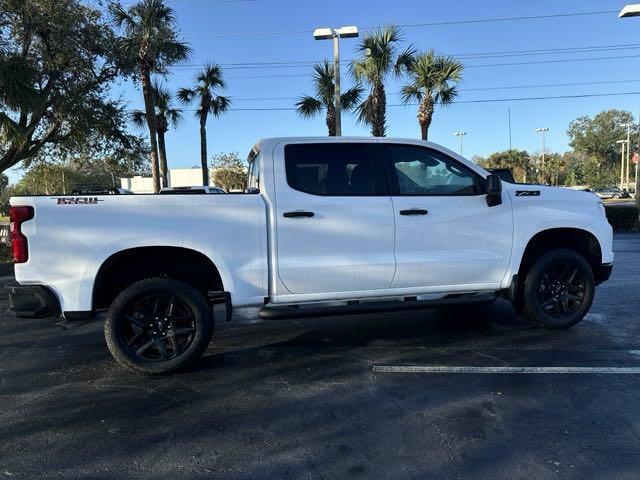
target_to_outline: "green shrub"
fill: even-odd
[[[614,230],[636,230],[640,227],[639,216],[640,211],[637,207],[628,205],[620,206],[609,205],[605,207],[607,219],[612,226]]]

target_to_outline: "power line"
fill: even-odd
[[[620,59],[639,58],[640,54],[636,55],[612,56],[600,57],[596,57],[547,60],[543,60],[520,62],[511,62],[495,63],[479,64],[465,65],[465,68],[477,68],[494,67],[515,66],[541,64],[566,63]],[[227,77],[230,79],[249,79],[272,78],[280,78],[309,77],[309,74],[284,73],[286,74],[272,74],[250,75],[243,75]]]
[[[640,43],[624,43],[618,44],[557,48],[502,51],[449,54],[447,54],[461,59],[468,58],[493,58],[510,56],[553,55],[567,53],[586,53],[634,49],[640,47]],[[243,62],[223,63],[222,67],[227,70],[239,69],[268,68],[279,68],[308,67],[323,60],[285,61],[269,61]],[[202,68],[205,64],[179,64],[171,67],[181,69]],[[352,59],[347,59],[340,62],[346,65],[354,60]]]
[[[403,28],[414,28],[427,27],[446,26],[470,24],[493,23],[516,21],[543,20],[544,19],[591,16],[610,14],[617,14],[618,10],[603,10],[601,11],[579,12],[573,12],[554,14],[505,17],[477,19],[468,19],[449,21],[428,22],[424,23],[398,24],[397,26]],[[274,36],[291,35],[308,34],[313,32],[313,30],[301,30],[297,31],[282,31],[260,32],[253,31],[243,32],[230,32],[207,35],[207,38],[221,38],[238,37],[261,36]],[[374,30],[379,27],[373,26],[360,27],[361,30]]]
[[[587,98],[599,97],[622,96],[631,96],[640,95],[640,92],[614,92],[610,93],[586,94],[549,96],[521,97],[490,99],[460,100],[454,101],[453,104],[491,103],[498,102],[530,101],[562,99]],[[296,111],[296,107],[250,107],[244,108],[231,108],[227,111],[244,111],[249,112],[272,111]],[[387,107],[396,107],[417,106],[418,103],[401,103],[397,104],[388,104]],[[186,109],[185,112],[196,112],[198,109]],[[135,110],[127,110],[131,112]]]
[[[464,88],[463,91],[486,91],[505,90],[516,89],[539,88],[549,88],[558,87],[579,86],[604,85],[640,82],[640,79],[631,79],[629,80],[612,80],[604,81],[582,82],[557,83],[541,84],[519,85],[513,85],[489,87]],[[300,97],[231,97],[235,101],[291,101],[298,100]],[[401,95],[401,92],[391,92],[387,95]]]

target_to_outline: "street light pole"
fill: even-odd
[[[336,119],[335,124],[336,132],[336,136],[342,136],[341,127],[341,110],[340,69],[340,64],[339,41],[340,37],[337,31],[335,29],[333,32],[334,60],[334,74],[335,96],[335,103]]]
[[[619,12],[619,18],[628,18],[633,17],[640,16],[640,4],[631,4],[626,6]],[[635,171],[636,172],[635,185],[635,201],[636,207],[640,208],[640,177],[638,174],[639,170],[638,165],[637,163]]]
[[[624,190],[623,189],[625,174],[625,146],[626,144],[628,148],[628,141],[626,140],[620,140],[616,141],[616,143],[621,145],[621,162],[620,185],[620,190]]]
[[[458,136],[460,139],[460,154],[462,157],[463,153],[463,137],[468,134],[467,133],[466,131],[459,131],[454,133],[454,136]]]
[[[549,130],[549,128],[545,127],[542,128],[537,128],[535,131],[542,134],[542,159],[541,164],[542,178],[544,181],[545,156],[545,151],[546,147],[545,143],[546,139],[546,134]]]
[[[340,57],[339,44],[340,38],[354,38],[359,36],[358,28],[354,26],[348,26],[337,29],[325,28],[320,28],[313,31],[314,39],[319,40],[333,39],[334,67],[334,101],[336,118],[335,119],[335,126],[336,136],[342,136],[341,128],[340,73]]]

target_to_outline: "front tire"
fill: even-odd
[[[571,327],[581,321],[588,312],[593,301],[595,290],[595,283],[591,267],[583,256],[571,250],[557,249],[545,254],[538,258],[526,274],[522,302],[518,310],[522,317],[540,326],[551,329],[563,329]]]
[[[201,293],[189,284],[168,278],[151,278],[136,282],[121,292],[113,302],[107,314],[104,330],[108,348],[115,360],[121,365],[132,370],[147,374],[158,374],[171,372],[190,364],[201,356],[209,344],[213,331],[213,321],[212,310]]]

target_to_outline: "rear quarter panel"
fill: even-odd
[[[111,255],[130,248],[149,246],[172,246],[192,249],[206,255],[217,267],[221,275],[225,290],[231,292],[234,305],[259,304],[267,293],[268,279],[266,214],[264,200],[258,195],[230,195],[121,195],[90,197],[46,197],[16,197],[11,199],[11,205],[32,205],[36,211],[34,219],[23,224],[22,230],[29,242],[29,261],[16,266],[16,280],[22,284],[44,284],[50,286],[59,297],[63,311],[84,311],[91,310],[93,284],[99,268]],[[76,204],[74,198],[93,198],[89,201],[81,200]]]

